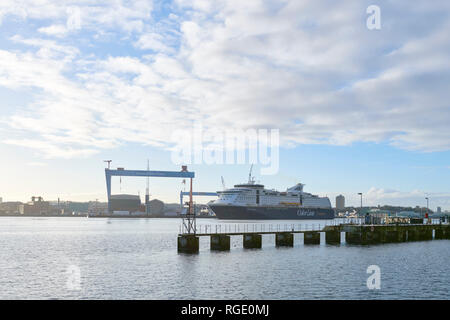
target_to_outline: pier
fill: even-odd
[[[335,224],[322,226],[318,224],[314,225],[267,225],[263,224],[239,225],[221,225],[200,227],[195,233],[180,232],[178,236],[178,253],[199,253],[199,237],[210,237],[210,250],[217,251],[230,251],[230,237],[239,236],[243,238],[243,248],[248,249],[262,249],[262,235],[275,235],[275,247],[294,247],[294,234],[304,234],[304,245],[321,245],[321,233],[325,234],[325,243],[329,245],[340,245],[342,237],[348,245],[374,245],[418,241],[442,240],[450,239],[450,224],[388,224],[376,225],[349,223]]]

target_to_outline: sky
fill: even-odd
[[[113,159],[112,168],[145,169],[149,158],[151,170],[180,171],[180,164],[173,161],[174,148],[200,123],[206,132],[225,132],[229,130],[278,130],[279,159],[275,174],[262,174],[263,163],[254,163],[253,176],[268,187],[283,190],[299,182],[306,183],[305,191],[330,197],[332,204],[336,195],[344,194],[347,205],[359,205],[358,192],[362,192],[364,205],[384,205],[425,206],[428,196],[432,210],[439,206],[450,211],[450,37],[450,2],[418,0],[413,3],[405,0],[356,1],[186,0],[165,1],[123,0],[107,1],[1,0],[0,7],[0,194],[4,201],[28,201],[32,195],[72,201],[106,200],[103,159]],[[249,158],[245,163],[211,164],[204,162],[188,164],[189,170],[195,171],[194,191],[215,191],[223,189],[221,176],[228,187],[247,180],[251,164]],[[150,197],[176,203],[183,186],[180,179],[151,178]],[[113,179],[113,193],[145,194],[146,179],[128,178]],[[380,29],[368,29],[368,19],[373,15],[366,10],[371,4],[380,7]],[[207,142],[216,141],[211,136],[203,138]]]

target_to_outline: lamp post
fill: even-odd
[[[360,195],[361,202],[360,203],[360,216],[362,216],[362,193],[358,193],[358,195]]]
[[[429,204],[429,198],[427,197],[425,198],[427,202],[427,208],[426,212],[425,217],[428,218]]]

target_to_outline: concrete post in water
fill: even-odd
[[[282,233],[276,233],[276,246],[284,246],[293,247],[294,241],[294,237],[292,233],[284,232]]]
[[[199,237],[192,235],[181,235],[183,236],[178,236],[178,252],[181,253],[198,253],[199,251]]]
[[[243,235],[243,247],[247,249],[260,248],[262,248],[262,238],[261,234],[247,234]]]
[[[307,245],[316,245],[320,244],[320,232],[309,232],[309,231],[304,233],[304,244]]]
[[[216,234],[218,235],[211,235],[210,242],[210,249],[213,250],[222,251],[226,251],[230,250],[230,236],[228,235],[222,235]]]
[[[341,242],[341,233],[339,230],[335,230],[333,231],[326,231],[325,234],[325,240],[326,244],[340,244]]]

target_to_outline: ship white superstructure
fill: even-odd
[[[290,206],[288,207],[294,206],[306,208],[331,208],[331,204],[328,197],[321,197],[303,191],[304,184],[299,183],[283,192],[273,190],[265,189],[263,185],[254,183],[254,181],[249,181],[248,183],[236,185],[232,188],[217,192],[219,196],[217,200],[212,202],[216,205],[252,206]]]

